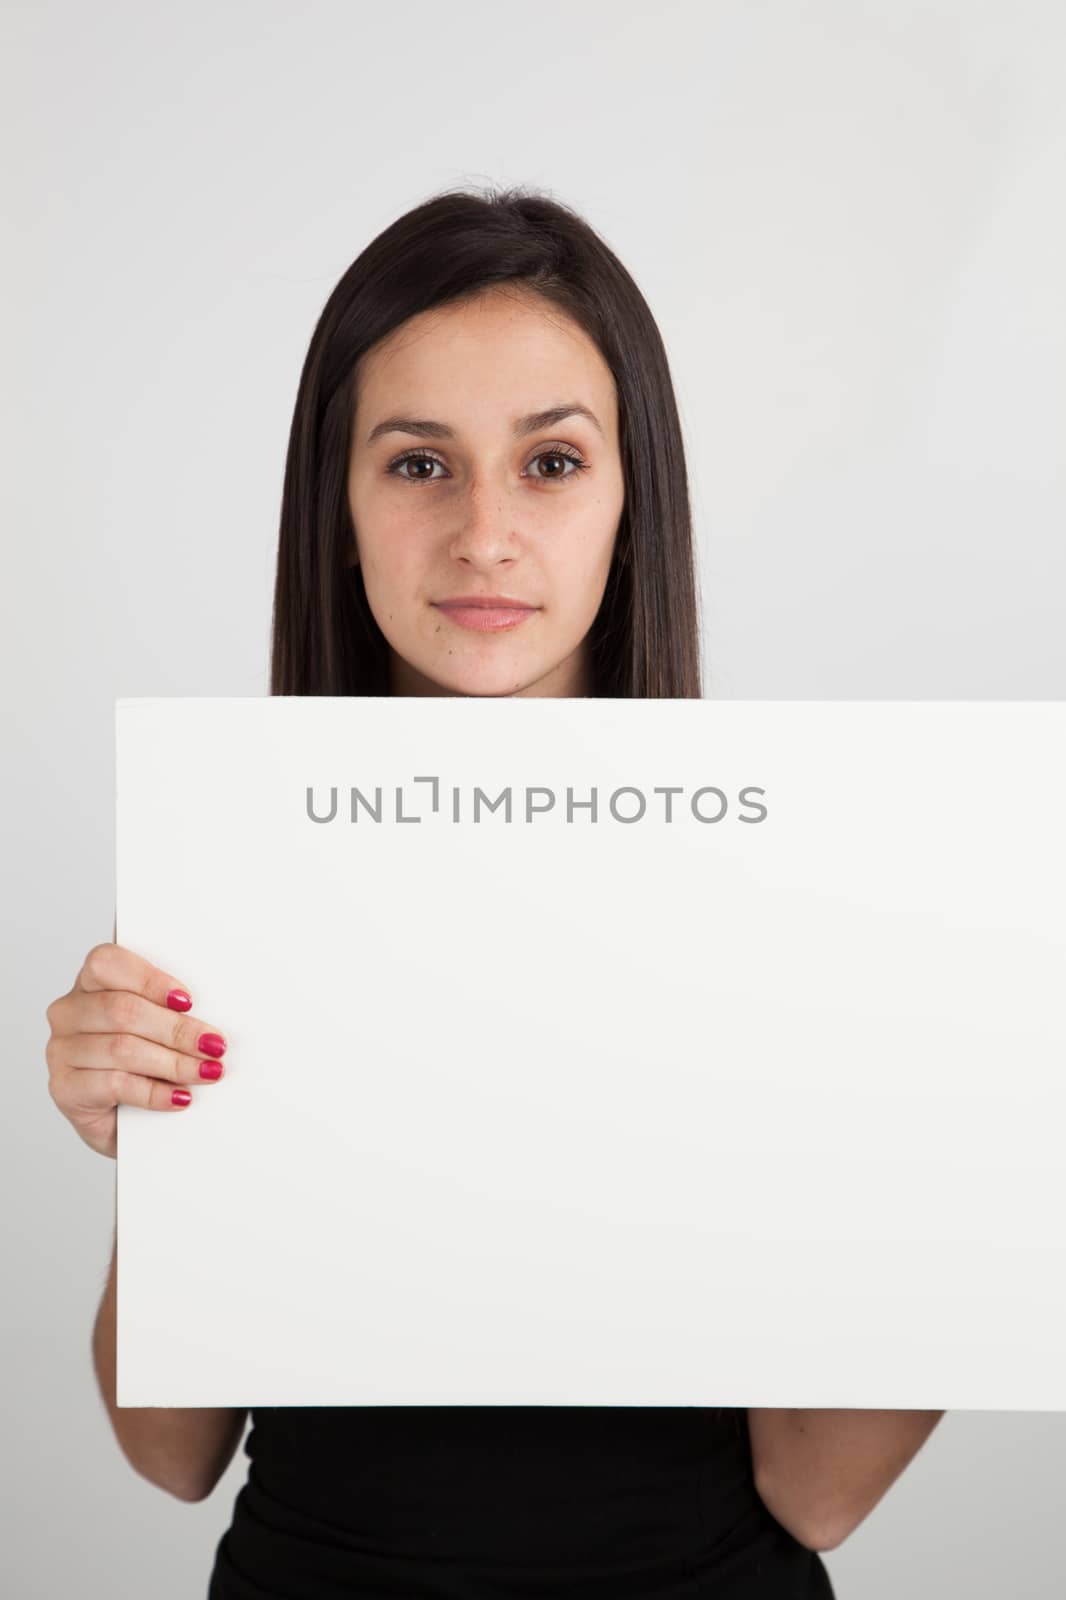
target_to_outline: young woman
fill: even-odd
[[[274,616],[271,693],[289,695],[700,696],[697,592],[682,437],[665,352],[651,313],[631,277],[597,234],[572,210],[531,191],[440,194],[390,225],[349,267],[322,310],[301,375],[285,471]],[[560,1596],[790,1600],[833,1595],[819,1551],[839,1543],[908,1463],[940,1413],[535,1407],[254,1408],[244,1449],[252,1465],[216,1554],[208,1600],[260,1600],[264,1597]],[[225,1019],[198,1018],[180,980],[112,942],[91,950],[70,991],[48,1008],[52,1098],[90,1147],[113,1158],[118,1103],[174,1112],[191,1104],[190,1083],[224,1093]],[[96,1370],[116,1437],[135,1470],[186,1501],[207,1496],[234,1455],[248,1417],[245,1409],[115,1409],[115,1260],[93,1332]]]

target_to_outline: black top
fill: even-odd
[[[525,1597],[572,1596],[592,1600],[835,1600],[825,1565],[778,1524],[755,1491],[746,1411],[687,1407],[397,1407],[255,1408],[243,1449],[252,1465],[234,1504],[233,1521],[218,1544],[207,1600],[445,1600],[519,1600]]]

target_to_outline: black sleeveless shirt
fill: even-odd
[[[254,1408],[244,1450],[252,1465],[234,1504],[232,1523],[217,1545],[207,1600],[514,1600],[565,1596],[596,1600],[835,1600],[825,1565],[774,1519],[755,1490],[746,1411],[684,1407],[400,1407]]]

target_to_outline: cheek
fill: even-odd
[[[595,524],[580,531],[570,544],[567,555],[565,575],[569,592],[587,597],[586,606],[605,582],[610,569],[616,536],[616,523],[606,532],[601,520],[597,519]]]
[[[424,529],[420,541],[417,529],[409,518],[371,508],[364,515],[360,527],[360,543],[364,565],[378,584],[392,589],[416,579],[423,553]]]

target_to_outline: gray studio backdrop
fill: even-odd
[[[108,1264],[116,1169],[77,1140],[46,1094],[44,1007],[69,986],[89,946],[111,936],[113,908],[113,701],[117,695],[265,695],[274,544],[288,424],[305,346],[324,299],[353,256],[396,215],[447,184],[531,182],[578,206],[620,254],[648,297],[670,353],[689,451],[707,627],[707,692],[729,698],[1066,698],[1064,506],[1065,25],[1058,1],[673,0],[520,6],[187,1],[182,7],[9,0],[2,12],[4,441],[5,1067],[2,1564],[0,1590],[18,1600],[199,1597],[247,1464],[242,1450],[208,1501],[184,1505],[134,1475],[114,1443],[91,1371],[90,1332]],[[1066,1415],[951,1413],[870,1518],[827,1561],[840,1600],[1042,1599],[1066,1593],[1061,1511],[1066,1471]],[[174,750],[174,782],[202,783],[195,749]],[[1008,806],[1023,804],[1007,773],[990,772]]]

